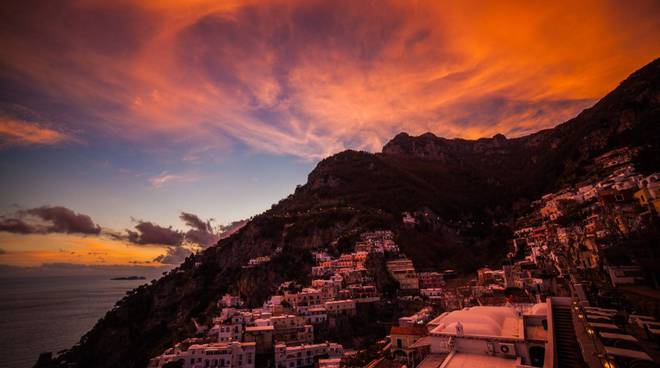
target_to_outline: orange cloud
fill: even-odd
[[[516,136],[556,125],[593,103],[634,70],[659,56],[660,6],[656,1],[562,1],[550,3],[515,1],[410,2],[406,1],[361,2],[335,1],[136,2],[67,4],[66,11],[52,12],[47,8],[14,4],[16,16],[5,20],[0,54],[10,72],[28,82],[40,94],[81,111],[89,125],[82,127],[145,143],[207,146],[227,146],[237,141],[259,151],[317,158],[348,148],[379,150],[385,141],[401,130],[416,134],[429,130],[443,136],[475,138],[500,133]]]
[[[35,144],[40,145],[51,145],[74,140],[72,136],[56,130],[42,126],[40,124],[4,117],[0,117],[0,147],[4,146],[27,145]]]

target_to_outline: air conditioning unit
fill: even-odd
[[[506,343],[499,343],[497,349],[497,353],[503,355],[510,356],[514,356],[516,355],[515,346],[514,344]]]

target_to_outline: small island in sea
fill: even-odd
[[[128,276],[126,277],[116,277],[109,279],[112,280],[144,280],[147,278],[143,276]]]

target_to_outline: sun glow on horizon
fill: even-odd
[[[126,242],[95,236],[84,236],[69,234],[43,234],[23,235],[0,233],[0,242],[5,253],[0,256],[0,263],[24,267],[32,267],[39,266],[45,263],[66,263],[82,265],[137,265],[158,267],[163,265],[153,260],[166,251],[164,246],[143,246],[133,245]]]

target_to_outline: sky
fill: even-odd
[[[320,159],[348,148],[376,152],[395,134],[402,132],[474,139],[501,133],[511,138],[555,126],[590,106],[634,71],[660,55],[660,3],[656,1],[446,1],[166,1],[9,1],[0,7],[0,265],[35,267],[46,265],[145,265],[157,267],[174,265],[191,252],[212,245],[234,222],[260,213],[295,190]]]

